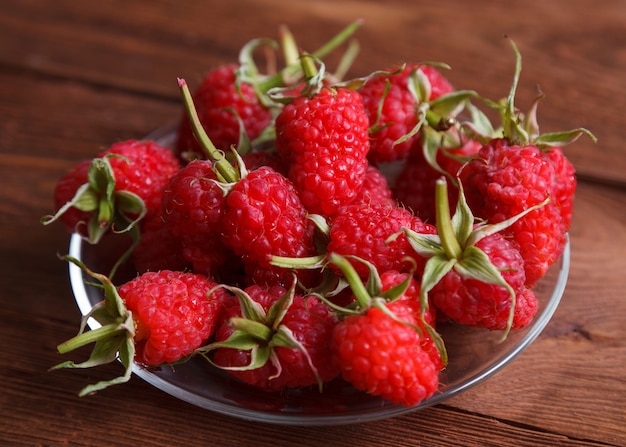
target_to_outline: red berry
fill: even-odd
[[[376,202],[384,202],[395,206],[395,201],[393,197],[393,192],[389,185],[387,177],[376,167],[372,165],[369,165],[364,176],[362,187],[352,204],[359,202],[369,203]]]
[[[326,216],[333,216],[340,207],[353,201],[361,189],[368,164],[366,156],[369,150],[368,127],[368,120],[363,109],[360,96],[354,91],[342,88],[323,88],[320,92],[311,98],[302,96],[285,106],[276,119],[276,148],[290,163],[289,176],[308,211]]]
[[[408,87],[408,79],[412,70],[417,69],[417,65],[413,64],[405,68],[402,72],[395,74],[375,77],[364,84],[359,91],[363,99],[363,103],[370,122],[374,129],[371,135],[371,149],[368,156],[373,163],[405,159],[414,143],[419,137],[415,136],[402,143],[394,144],[397,140],[409,133],[418,124],[418,111],[419,101]],[[453,91],[451,84],[434,68],[430,66],[420,66],[419,69],[429,81],[430,87],[430,95],[424,100],[431,101],[442,95]],[[385,93],[388,82],[389,90]],[[381,110],[380,102],[384,100]]]
[[[193,98],[200,121],[207,134],[216,147],[225,150],[238,143],[240,131],[238,117],[242,122],[249,139],[254,140],[271,121],[271,112],[259,102],[253,86],[245,82],[236,83],[236,71],[239,66],[230,64],[219,67],[209,72],[194,93]],[[204,153],[194,135],[186,114],[182,117],[179,127],[176,149],[179,153],[192,152],[203,157]]]
[[[112,154],[116,154],[122,157],[110,157],[109,161],[115,173],[116,190],[135,193],[143,200],[149,214],[159,214],[161,206],[162,189],[169,180],[180,168],[179,163],[169,148],[161,146],[151,141],[142,141],[131,140],[113,144],[110,149],[101,154],[100,158]]]
[[[465,277],[452,268],[432,290],[429,295],[431,300],[437,308],[455,322],[469,326],[486,328],[494,330],[507,330],[512,301],[510,291],[500,285],[493,284]],[[516,247],[503,236],[497,233],[482,239],[475,246],[485,252],[492,264],[500,271],[503,278],[510,286],[517,297],[524,293],[523,299],[516,300],[511,329],[517,329],[526,326],[533,318],[537,309],[537,303],[525,290],[524,261]]]
[[[334,331],[333,350],[341,369],[342,377],[356,388],[398,404],[409,406],[415,405],[434,394],[438,387],[438,371],[427,352],[422,347],[418,331],[409,325],[399,322],[377,307],[372,307],[363,314],[348,316],[337,325]],[[413,310],[400,300],[388,305],[389,310],[402,320],[414,323]]]
[[[468,164],[461,172],[461,180],[465,188],[468,204],[476,216],[485,219],[491,223],[501,222],[545,201],[553,192],[555,177],[554,167],[535,146],[521,146],[511,145],[504,139],[496,139],[481,148],[476,159]],[[529,213],[501,232],[511,239],[519,250],[524,260],[526,275],[526,285],[530,287],[540,279],[561,254],[564,237],[564,228],[563,221],[557,201],[553,200],[546,205]]]
[[[163,270],[158,272],[148,272],[120,286],[118,290],[127,307],[133,314],[136,326],[135,340],[135,361],[145,365],[156,365],[178,361],[190,355],[213,335],[217,322],[224,291],[219,291],[209,297],[208,293],[216,284],[204,275]]]
[[[179,238],[183,257],[187,262],[191,263],[195,272],[217,277],[219,269],[234,258],[232,251],[227,248],[221,239],[222,220],[226,209],[226,201],[223,190],[217,183],[217,179],[212,162],[205,160],[194,160],[182,168],[170,181],[163,190],[162,212],[163,219],[172,234]]]
[[[426,260],[415,253],[412,249],[405,235],[401,234],[393,240],[389,241],[390,237],[399,232],[405,227],[421,233],[434,232],[434,227],[423,222],[406,209],[381,202],[371,203],[356,203],[342,208],[332,221],[329,234],[328,252],[346,256],[355,256],[373,264],[380,273],[389,270],[408,271],[416,267],[416,273],[420,275]],[[352,259],[351,262],[361,278],[367,277],[369,271],[363,263]],[[407,258],[413,259],[414,263],[409,262]]]
[[[151,141],[128,140],[123,142],[116,143],[93,160],[81,162],[57,183],[54,194],[55,204],[57,211],[55,218],[59,218],[70,231],[75,231],[95,242],[115,224],[121,226],[115,230],[121,231],[137,217],[141,206],[145,209],[147,217],[159,214],[162,189],[180,166],[170,149]],[[126,193],[130,193],[138,197],[141,203],[131,200]],[[114,186],[112,196],[108,198],[110,186]],[[90,175],[95,181],[89,182]]]
[[[135,269],[139,273],[150,271],[168,270],[183,271],[189,267],[188,261],[183,257],[180,239],[174,236],[164,222],[160,215],[155,215],[144,220],[141,224],[141,238],[139,243],[134,249],[132,253],[132,257]]]
[[[272,256],[300,257],[312,255],[313,249],[312,231],[303,206],[293,186],[289,180],[269,167],[263,166],[244,177],[233,186],[227,197],[227,206],[221,229],[224,243],[237,254],[243,257],[245,263],[253,263],[265,268],[272,268],[270,261]]]
[[[436,325],[437,317],[436,308],[429,302],[428,309],[424,309],[423,322],[421,318],[420,283],[413,278],[410,278],[408,287],[398,300],[403,302],[407,307],[407,312],[411,312],[416,325],[422,331],[420,335],[422,349],[428,353],[436,369],[439,371],[443,368],[442,358],[434,340],[428,332],[424,322],[434,330]],[[408,274],[392,270],[388,270],[380,275],[382,286],[382,292],[385,292],[407,280]]]
[[[265,340],[259,340],[259,347],[265,347],[273,340],[277,332],[287,330],[300,345],[301,349],[276,344],[270,347],[272,354],[272,361],[268,361],[258,367],[245,370],[228,370],[230,374],[255,387],[268,391],[279,391],[287,388],[304,387],[331,380],[338,375],[337,365],[333,363],[330,348],[333,329],[337,321],[330,311],[329,307],[314,297],[305,298],[296,294],[278,322],[266,321],[272,332]],[[266,288],[254,285],[245,289],[245,293],[269,315],[269,308],[289,292],[284,288],[277,286]],[[249,349],[219,348],[214,351],[213,361],[219,366],[228,368],[249,366],[251,357]],[[216,341],[220,342],[228,339],[236,329],[228,322],[230,318],[243,316],[239,300],[233,297],[227,300],[226,318],[216,334]]]

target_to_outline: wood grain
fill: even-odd
[[[0,338],[3,347],[0,351],[0,442],[13,446],[193,446],[197,445],[258,446],[334,445],[339,446],[626,446],[626,307],[623,274],[626,269],[626,150],[621,110],[625,108],[623,77],[626,67],[626,10],[619,0],[607,0],[600,9],[587,0],[574,0],[567,3],[532,1],[491,2],[480,6],[457,0],[431,2],[322,0],[286,3],[281,0],[248,0],[237,2],[178,2],[174,0],[77,2],[62,0],[46,5],[34,0],[7,0],[0,3],[0,195]],[[66,251],[69,237],[59,225],[41,226],[38,219],[51,211],[53,185],[67,169],[117,140],[142,137],[151,131],[177,121],[182,113],[175,78],[184,75],[194,85],[210,67],[235,60],[239,47],[255,36],[276,37],[279,24],[289,24],[304,49],[316,48],[355,18],[365,19],[358,35],[362,52],[351,73],[355,76],[406,61],[440,60],[453,66],[447,75],[459,88],[475,88],[490,98],[506,95],[513,75],[513,55],[503,35],[514,37],[525,59],[517,104],[528,108],[539,83],[547,98],[539,105],[542,130],[549,131],[585,126],[599,138],[597,145],[584,138],[566,148],[580,179],[571,234],[572,258],[568,287],[554,318],[532,346],[494,377],[438,407],[383,421],[337,427],[283,427],[247,422],[201,410],[170,397],[134,377],[131,383],[81,400],[74,394],[83,384],[119,373],[119,364],[91,371],[48,371],[59,359],[54,346],[77,332],[79,315],[70,292],[66,264],[56,257]]]

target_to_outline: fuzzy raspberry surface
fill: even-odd
[[[334,215],[340,207],[353,201],[361,189],[368,165],[367,154],[369,150],[368,119],[363,108],[360,95],[354,91],[342,88],[324,88],[312,98],[302,96],[285,106],[276,119],[276,149],[290,164],[289,175],[305,206],[309,212],[330,216]]]
[[[494,223],[508,219],[547,199],[554,191],[555,173],[552,163],[546,160],[537,147],[510,145],[506,139],[496,139],[481,148],[476,159],[468,164],[461,172],[461,178],[466,194],[467,201],[475,216]],[[523,257],[526,271],[526,285],[531,287],[542,277],[561,254],[565,240],[563,220],[557,200],[551,200],[548,204],[529,213],[501,232],[514,242]]]
[[[409,283],[407,288],[399,299],[406,307],[404,310],[412,315],[414,322],[421,330],[420,339],[420,343],[423,350],[428,353],[436,369],[440,371],[443,366],[441,356],[434,341],[427,331],[424,324],[425,323],[435,330],[437,318],[437,311],[435,307],[432,303],[428,303],[428,308],[424,310],[423,323],[421,319],[421,312],[420,293],[421,287],[419,282],[413,277],[409,279]],[[407,280],[408,274],[392,270],[388,270],[381,275],[382,292],[386,292],[396,286]]]
[[[205,276],[196,274],[164,270],[157,272],[147,272],[120,286],[118,290],[127,307],[133,314],[136,326],[135,343],[136,352],[135,359],[138,363],[150,366],[175,362],[189,355],[209,339],[214,332],[219,316],[223,292],[218,291],[209,298],[206,294],[217,284]]]
[[[407,66],[402,72],[396,74],[378,76],[368,81],[359,91],[363,99],[363,103],[371,125],[377,129],[371,134],[371,149],[368,157],[375,164],[389,161],[405,159],[410,151],[411,147],[419,137],[417,135],[401,143],[395,144],[397,140],[409,133],[418,123],[417,107],[419,106],[416,96],[409,90],[408,79],[412,70],[417,69],[417,64]],[[453,88],[447,79],[440,74],[438,70],[430,66],[422,66],[418,68],[429,81],[431,89],[428,101],[434,100],[444,94],[452,92]],[[385,94],[388,82],[389,87]],[[380,106],[382,100],[382,109]]]
[[[110,154],[116,154],[122,157],[110,157],[109,160],[114,172],[116,184],[114,188],[118,191],[128,191],[136,194],[144,201],[148,214],[159,214],[161,206],[162,189],[172,176],[181,168],[178,160],[170,149],[148,140],[129,140],[116,143],[100,155],[101,158]]]
[[[222,223],[221,230],[224,242],[229,247],[237,254],[243,257],[245,263],[251,262],[263,267],[271,267],[269,262],[272,255],[292,257],[308,256],[312,254],[313,246],[311,227],[306,216],[306,211],[294,187],[289,180],[269,167],[264,166],[251,172],[245,177],[237,182],[227,196],[227,206]]]
[[[426,224],[406,209],[382,202],[352,204],[342,208],[332,221],[329,234],[328,252],[346,256],[355,256],[370,262],[381,272],[388,270],[409,271],[414,265],[405,258],[414,259],[417,276],[423,271],[425,259],[415,253],[404,234],[400,234],[394,240],[388,241],[391,236],[399,232],[405,227],[419,233],[434,233],[435,229],[430,225]],[[354,260],[350,260],[361,278],[366,278],[369,274],[366,266],[361,262]]]
[[[328,382],[339,374],[338,365],[333,362],[330,348],[333,330],[338,320],[332,314],[329,307],[315,298],[296,295],[280,323],[288,328],[296,339],[307,352],[322,382]],[[270,361],[257,368],[244,371],[227,371],[247,384],[266,391],[279,391],[286,388],[305,387],[317,384],[317,379],[302,350],[278,346],[273,348],[280,370]],[[262,306],[265,311],[287,291],[281,286],[265,287],[255,285],[244,289],[255,302]],[[215,351],[213,359],[215,363],[223,367],[244,366],[250,364],[250,351],[227,348],[222,348]],[[225,340],[232,334],[234,329],[227,321],[230,317],[242,317],[239,301],[232,296],[226,302],[226,321],[217,329],[216,340]]]
[[[239,140],[240,129],[237,115],[241,121],[250,140],[254,140],[271,121],[271,112],[259,102],[253,86],[244,82],[239,83],[239,90],[236,84],[236,71],[239,67],[234,64],[226,64],[208,72],[193,94],[193,100],[199,119],[209,138],[218,149],[227,150],[233,145],[237,144]],[[176,149],[179,154],[186,152],[191,152],[204,157],[204,152],[195,138],[189,121],[185,112],[180,121]]]
[[[507,328],[508,320],[512,302],[511,294],[505,287],[465,277],[453,269],[445,275],[429,294],[430,298],[438,310],[454,321],[461,324],[495,330],[503,330]],[[491,262],[500,271],[503,278],[512,288],[517,298],[515,304],[512,329],[518,329],[526,326],[532,320],[537,310],[537,300],[525,291],[525,278],[524,261],[516,246],[501,234],[497,233],[482,239],[475,246],[485,252]]]
[[[436,392],[439,383],[438,372],[429,355],[422,347],[419,333],[412,327],[397,321],[378,308],[372,307],[365,314],[348,316],[337,325],[334,331],[333,351],[340,365],[342,377],[356,388],[398,404],[407,406],[416,405]],[[395,302],[387,306],[396,316],[405,321],[412,321],[412,309],[401,302]]]

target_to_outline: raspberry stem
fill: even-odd
[[[436,227],[444,250],[449,259],[461,259],[463,251],[453,228],[450,212],[447,190],[447,182],[444,177],[436,180]]]
[[[302,72],[302,67],[298,59],[295,63],[291,63],[295,46],[297,53],[297,47],[295,41],[286,28],[281,32],[285,33],[283,36],[283,43],[286,43],[287,48],[284,49],[288,55],[287,60],[288,65],[275,75],[268,78],[258,84],[259,90],[264,92],[274,87],[281,87],[284,83],[285,79],[289,80],[296,76]],[[364,20],[356,20],[342,30],[322,46],[312,53],[311,56],[317,59],[321,59],[345,42],[362,24]]]
[[[185,80],[178,77],[178,84],[182,94],[184,105],[194,133],[206,155],[213,162],[218,174],[228,183],[232,183],[237,182],[240,178],[236,170],[225,157],[223,152],[217,149],[206,133],[201,123],[194,105],[191,93]]]

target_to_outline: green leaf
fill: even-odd
[[[470,90],[460,90],[445,94],[430,102],[430,110],[443,117],[455,117],[464,109],[468,99],[478,97],[477,92]]]
[[[506,337],[512,326],[516,302],[516,292],[505,280],[496,266],[490,260],[486,253],[474,246],[470,246],[466,248],[462,261],[455,266],[455,271],[465,279],[473,279],[485,283],[492,284],[503,287],[509,292],[511,300],[509,316],[507,321],[507,325],[503,337]]]
[[[444,254],[433,256],[426,262],[422,278],[420,294],[421,307],[428,308],[428,294],[441,280],[448,272],[450,272],[457,263],[457,259],[450,259]]]
[[[445,252],[438,234],[421,234],[408,229],[404,229],[407,239],[414,250],[420,255],[427,258],[434,256],[445,255]]]
[[[455,236],[461,247],[465,247],[472,233],[475,219],[471,210],[467,203],[462,186],[459,181],[459,193],[455,213],[451,220],[451,223]]]
[[[573,130],[558,132],[541,134],[535,138],[534,142],[537,146],[546,147],[560,147],[572,143],[584,135],[586,135],[591,138],[593,142],[597,142],[597,138],[588,130],[584,128],[573,129]]]

